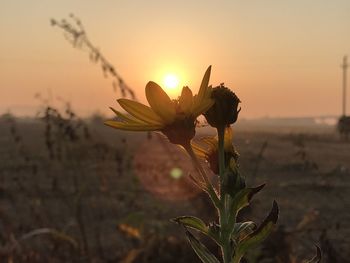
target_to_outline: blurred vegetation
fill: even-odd
[[[10,114],[4,114],[0,119],[0,158],[1,162],[0,179],[1,204],[0,209],[0,262],[199,262],[176,227],[167,220],[181,213],[193,214],[212,219],[206,196],[199,195],[189,200],[174,201],[170,203],[146,191],[136,175],[133,165],[133,159],[140,144],[147,139],[146,135],[133,135],[107,130],[100,122],[103,117],[96,115],[88,119],[82,119],[76,116],[69,105],[63,113],[52,107],[42,107],[36,119],[18,119]],[[349,164],[348,145],[335,140],[329,140],[329,135],[295,134],[269,134],[256,132],[238,133],[234,139],[241,153],[241,164],[248,181],[262,180],[268,183],[265,193],[260,194],[262,201],[253,202],[252,206],[244,210],[241,217],[258,219],[265,213],[264,200],[280,199],[282,213],[280,225],[275,232],[260,249],[248,255],[247,262],[297,262],[306,256],[310,257],[310,247],[316,242],[320,244],[324,255],[323,262],[347,262],[350,231],[349,215],[343,208],[349,205]],[[305,169],[305,159],[294,154],[303,148],[307,153],[307,158],[318,165],[318,169]],[[215,245],[204,239],[208,246],[215,250]],[[253,165],[260,158],[260,166]]]

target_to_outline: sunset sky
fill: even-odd
[[[59,106],[61,102],[54,98],[59,97],[70,102],[78,113],[84,116],[97,112],[109,113],[108,106],[114,106],[119,95],[113,92],[110,79],[105,79],[99,67],[89,62],[88,54],[73,48],[64,38],[61,30],[50,26],[50,18],[62,19],[73,13],[81,19],[91,39],[114,65],[125,80],[136,92],[141,101],[145,102],[144,87],[150,79],[162,84],[164,76],[170,73],[178,76],[180,85],[187,85],[197,92],[202,77],[208,65],[212,65],[211,84],[217,85],[223,82],[237,93],[242,102],[241,117],[250,118],[269,116],[274,117],[336,115],[341,113],[341,64],[343,55],[350,54],[350,0],[320,1],[307,0],[281,1],[276,0],[252,1],[163,1],[145,1],[117,0],[111,1],[73,0],[49,1],[29,0],[18,1],[1,1],[0,16],[0,114],[9,110],[16,114],[33,115],[41,103],[34,98],[34,93],[40,93],[45,97],[51,96],[53,104]]]

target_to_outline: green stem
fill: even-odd
[[[230,211],[228,211],[226,194],[223,190],[222,184],[225,180],[224,175],[225,177],[225,162],[224,143],[224,139],[225,127],[217,127],[218,139],[218,144],[219,166],[220,192],[220,198],[221,206],[219,215],[219,219],[221,228],[221,239],[222,245],[221,247],[224,263],[230,263],[231,259],[231,254],[230,235],[231,231],[228,229],[229,225],[228,218]]]
[[[220,182],[221,184],[224,180],[225,172],[225,128],[223,127],[221,127],[217,129],[219,140],[219,150],[218,148],[219,154],[219,172]],[[221,188],[220,191],[221,201],[223,201],[225,193],[224,193]]]
[[[208,194],[213,202],[214,206],[219,210],[220,210],[220,201],[216,192],[214,189],[213,185],[212,185],[207,176],[205,171],[199,161],[196,155],[193,150],[192,146],[189,144],[187,145],[183,145],[183,146],[191,158],[194,165],[197,170],[202,177],[204,181],[206,186],[206,190]]]

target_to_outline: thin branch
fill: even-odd
[[[120,92],[122,97],[131,97],[132,99],[136,99],[135,92],[126,84],[121,75],[117,73],[114,66],[110,63],[97,47],[92,43],[88,37],[84,27],[81,21],[77,17],[70,13],[69,18],[72,21],[68,21],[65,19],[61,19],[60,21],[55,19],[51,19],[51,25],[59,28],[64,31],[64,35],[67,41],[71,43],[73,47],[83,50],[85,50],[89,53],[89,57],[92,62],[98,64],[101,68],[105,77],[112,77],[113,79],[112,85],[115,92],[118,88]]]

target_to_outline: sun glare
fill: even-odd
[[[168,74],[164,76],[163,82],[164,86],[166,89],[173,90],[177,89],[179,86],[179,79],[176,75],[172,74]]]
[[[161,86],[171,99],[177,99],[181,94],[182,87],[185,85],[189,85],[187,82],[188,77],[188,73],[184,68],[178,67],[171,65],[169,66],[164,63],[164,65],[159,65],[159,71],[156,71],[154,75],[151,79],[152,80]]]

